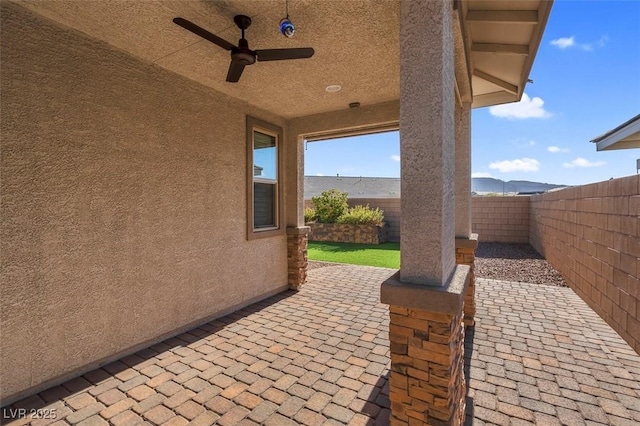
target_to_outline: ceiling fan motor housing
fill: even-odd
[[[255,63],[256,61],[256,56],[255,54],[251,52],[241,51],[237,50],[239,51],[232,52],[231,56],[233,61],[235,61],[243,65],[250,65]]]

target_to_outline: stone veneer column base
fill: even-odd
[[[471,234],[470,238],[464,238],[456,237],[455,243],[456,263],[460,265],[467,265],[470,267],[469,278],[469,284],[465,293],[464,306],[464,323],[466,327],[471,327],[475,325],[475,315],[476,311],[475,296],[475,252],[478,245],[478,234]]]
[[[288,284],[290,289],[299,290],[303,283],[306,282],[308,262],[307,251],[308,235],[311,229],[307,226],[301,227],[287,227],[287,248],[288,270]]]
[[[402,283],[398,272],[381,285],[381,302],[390,305],[390,322],[389,335],[391,355],[391,364],[389,396],[391,403],[391,425],[464,425],[466,386],[464,375],[464,327],[463,323],[464,295],[468,285],[469,266],[459,264],[450,282],[440,287]]]

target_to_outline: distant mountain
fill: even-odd
[[[305,176],[304,187],[305,199],[310,199],[314,196],[319,196],[323,191],[334,189],[348,193],[350,198],[400,198],[400,178],[336,176]],[[501,180],[492,178],[472,178],[472,191],[481,195],[492,193],[500,194],[529,193],[545,192],[552,189],[566,187],[566,185],[559,185],[526,181],[511,181],[505,182]]]
[[[479,194],[490,193],[496,193],[500,194],[505,193],[527,193],[544,192],[553,189],[567,187],[567,185],[563,185],[526,181],[519,180],[505,181],[493,178],[472,178],[472,192],[475,192]]]

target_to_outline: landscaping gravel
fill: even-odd
[[[560,273],[556,270],[537,252],[528,244],[480,242],[476,251],[475,272],[477,277],[508,281],[522,282],[568,287],[565,281]]]

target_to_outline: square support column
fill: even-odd
[[[288,285],[291,290],[299,290],[306,281],[308,265],[307,248],[310,229],[304,222],[304,138],[288,125],[285,134],[284,155],[287,166],[284,170],[285,209],[286,215],[287,253]]]
[[[401,209],[401,270],[381,285],[381,301],[390,305],[391,374],[390,379],[391,425],[462,425],[465,417],[464,342],[463,309],[465,291],[468,285],[469,266],[455,264],[455,128],[453,10],[450,0],[401,0],[400,19],[400,85]]]
[[[389,334],[391,358],[391,367],[389,383],[389,396],[391,404],[391,425],[398,426],[418,425],[457,426],[464,424],[466,387],[464,375],[464,341],[463,308],[465,291],[468,287],[469,267],[465,265],[458,265],[452,278],[446,286],[431,287],[417,284],[408,284],[399,280],[399,273],[393,276],[383,283],[381,290],[381,301],[390,305],[390,319]]]
[[[455,196],[455,209],[456,215],[455,228],[456,238],[455,247],[457,264],[468,265],[470,269],[469,284],[466,291],[464,301],[464,323],[467,328],[475,325],[475,264],[475,253],[478,243],[478,235],[471,233],[471,146],[470,121],[471,105],[468,101],[463,103],[456,105],[455,116],[456,133],[455,148],[456,167]]]
[[[444,0],[403,0],[401,4],[400,131],[401,173],[401,281],[432,285],[443,285],[450,279],[455,266],[454,253],[455,203],[454,184],[455,179],[454,68],[451,2]]]
[[[471,234],[470,238],[456,238],[456,263],[459,265],[465,265],[469,266],[469,273],[468,284],[464,298],[464,323],[466,327],[473,327],[475,323],[476,304],[475,303],[475,254],[478,244],[478,234]]]
[[[299,290],[306,281],[307,276],[308,262],[307,250],[308,242],[308,236],[310,229],[307,225],[300,227],[287,227],[287,249],[288,271],[288,284],[290,289],[295,290]]]
[[[461,105],[456,105],[455,114],[455,219],[455,232],[456,238],[469,238],[471,235],[471,135],[470,131],[471,127],[470,119],[471,113],[471,103],[465,102]]]

